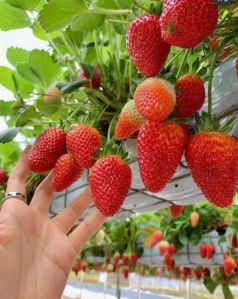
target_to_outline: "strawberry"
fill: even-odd
[[[174,244],[170,244],[168,250],[168,254],[171,256],[175,254],[176,252],[176,248]]]
[[[66,133],[62,129],[56,128],[50,128],[43,131],[37,138],[35,144],[31,148],[28,155],[28,163],[30,170],[34,172],[41,173],[47,172],[53,169],[58,158],[62,155],[66,153]]]
[[[194,274],[198,281],[199,280],[203,277],[202,276],[203,272],[201,268],[198,268],[194,270]]]
[[[80,178],[83,172],[83,168],[76,163],[73,158],[71,154],[63,154],[57,161],[55,165],[52,184],[54,192],[60,192],[66,189],[70,186]]]
[[[207,259],[211,259],[213,256],[215,252],[215,248],[213,244],[211,243],[210,243],[206,245],[206,257]]]
[[[210,269],[208,268],[204,268],[203,271],[205,277],[210,277]]]
[[[129,268],[128,266],[123,266],[122,268],[122,272],[124,276],[125,279],[127,279],[129,275],[129,271],[130,273]]]
[[[164,262],[166,266],[170,268],[173,263],[173,259],[170,255],[166,255],[168,256],[165,256],[165,258]]]
[[[211,38],[208,44],[208,48],[211,50],[214,50],[218,48],[220,43],[219,44],[219,39],[216,37],[212,37],[214,38]]]
[[[131,258],[130,258],[132,262],[133,265],[136,266],[138,262],[138,260],[139,258],[137,253],[132,253],[131,256]]]
[[[163,256],[168,253],[169,245],[170,244],[166,241],[161,241],[159,244],[159,252],[160,256]]]
[[[94,66],[93,67],[93,73],[91,77],[91,79],[90,76],[86,71],[82,70],[78,72],[77,76],[77,80],[90,79],[90,81],[90,83],[88,84],[86,84],[86,86],[94,89],[98,89],[101,85],[102,78],[101,77],[101,73],[98,67]]]
[[[200,215],[196,212],[192,212],[190,216],[190,222],[192,227],[194,228],[198,225],[200,217]]]
[[[131,169],[119,156],[115,155],[110,155],[102,158],[97,161],[94,165],[89,175],[89,181],[92,193],[93,199],[97,208],[103,215],[108,216],[113,216],[121,207],[129,191],[131,185],[132,177]]]
[[[207,249],[206,251],[207,248],[206,243],[205,245],[204,243],[200,245],[199,249],[201,258],[204,259],[205,259],[207,254]]]
[[[237,139],[221,132],[205,132],[194,135],[190,140],[186,148],[185,155],[187,162],[194,180],[205,196],[211,203],[219,207],[226,207],[232,204],[233,198],[235,194],[238,183],[238,143]]]
[[[161,123],[157,122],[151,122],[145,124],[139,132],[138,139],[138,160],[141,177],[146,188],[152,192],[158,192],[162,190],[173,176],[180,161],[183,153],[184,147],[185,136],[182,128],[174,122]]]
[[[151,242],[151,247],[153,247],[158,243],[160,242],[163,237],[163,233],[159,230],[158,230],[154,232],[153,231]]]
[[[0,168],[0,186],[3,186],[6,182],[8,180],[8,176],[5,170]]]
[[[160,71],[164,64],[167,58],[170,51],[170,46],[161,39],[161,34],[159,22],[160,19],[159,16],[152,14],[145,14],[135,19],[130,25],[127,34],[127,46],[129,54],[134,64],[138,70],[141,74],[147,77],[152,77],[156,75]]]
[[[204,103],[206,95],[205,94],[205,89],[203,80],[198,76],[194,74],[189,74],[182,76],[176,83],[175,87],[176,91],[176,106],[175,108],[177,117],[180,118],[192,117],[196,112],[200,110]]]
[[[59,90],[56,86],[51,86],[46,92],[46,93],[43,97],[43,101],[46,103],[53,103],[60,99],[64,94],[63,91]]]
[[[96,155],[96,151],[101,145],[101,138],[99,133],[95,128],[91,127],[88,125],[82,124],[84,125],[80,125],[72,130],[68,133],[66,139],[67,147],[72,154],[75,161],[77,163],[84,168],[91,168],[95,161],[94,159]]]
[[[226,276],[230,276],[232,274],[235,267],[235,263],[234,259],[230,257],[226,257],[225,259],[224,257],[224,272]]]
[[[213,0],[165,0],[164,2],[162,14],[160,18],[161,33],[163,40],[171,45],[183,48],[193,48],[199,44],[211,34],[215,29],[217,24],[218,18],[218,7]]]
[[[173,110],[176,102],[176,97],[175,90],[171,83],[163,79],[155,78],[149,78],[139,84],[135,91],[134,96],[135,104],[138,111],[144,118],[150,121],[162,121],[166,120]]]
[[[238,248],[238,242],[237,237],[238,236],[234,235],[233,234],[231,242],[232,248]]]
[[[127,265],[129,261],[129,257],[127,253],[123,253],[122,258],[123,265]]]
[[[235,64],[236,68],[236,73],[238,77],[238,58],[237,56]]]
[[[180,271],[186,278],[191,275],[191,269],[186,267],[182,267],[181,266]]]
[[[88,264],[86,262],[82,261],[80,266],[82,271],[85,272],[86,272],[88,268]]]
[[[182,205],[178,205],[174,204],[170,206],[170,211],[172,218],[176,218],[180,216],[184,208],[184,206]]]
[[[114,268],[112,264],[108,264],[106,269],[107,273],[112,273]]]
[[[127,138],[133,136],[133,134],[139,130],[145,122],[145,120],[138,112],[135,106],[135,104],[134,100],[129,100],[125,105],[122,110],[118,121],[115,128],[115,135],[118,139],[122,140]]]

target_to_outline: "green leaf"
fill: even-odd
[[[9,62],[14,66],[15,66],[19,63],[25,62],[28,61],[30,52],[26,50],[21,48],[17,48],[11,47],[12,48],[8,48],[6,55]]]
[[[41,0],[7,0],[5,1],[13,6],[23,9],[28,10],[32,10],[38,5]]]
[[[61,101],[60,100],[50,103],[45,103],[42,99],[38,99],[40,100],[37,100],[36,105],[40,112],[45,115],[48,116],[52,115],[53,114],[59,109],[61,105]]]
[[[222,285],[222,288],[224,296],[225,299],[234,299],[234,297],[230,290],[229,286],[227,285]]]
[[[13,29],[18,29],[20,28],[29,27],[31,23],[31,21],[29,17],[25,11],[21,9],[12,6],[7,3],[4,2],[0,2],[0,9],[1,13],[0,22],[0,28],[1,30],[6,31]]]
[[[77,31],[91,31],[97,28],[101,25],[103,24],[105,17],[104,15],[96,14],[94,14],[89,11],[88,12],[82,13],[78,16],[72,24],[71,29]]]
[[[35,22],[32,27],[33,34],[38,38],[42,40],[47,41],[49,40],[49,37],[52,39],[56,38],[58,35],[58,33],[57,32],[49,33],[47,34],[44,30],[41,25],[38,21],[38,20],[36,21]]]
[[[4,66],[0,66],[0,84],[6,88],[14,93],[15,93],[15,88],[14,83],[12,77],[13,71],[9,68]]]
[[[68,27],[67,27],[66,31],[64,33],[65,36],[70,42],[72,44],[77,48],[81,47],[83,39],[83,32],[79,31],[74,31],[70,29],[72,28]]]
[[[117,9],[119,8],[117,4],[114,0],[97,0],[95,4],[96,8],[97,7],[109,9]]]
[[[117,0],[117,2],[120,8],[125,9],[130,9],[132,7],[133,1],[134,0]]]
[[[42,26],[47,32],[51,32],[59,30],[65,27],[69,24],[81,13],[87,11],[86,5],[85,4],[83,0],[69,0],[65,1],[59,0],[51,0],[45,5],[43,9],[40,13],[40,22]]]
[[[61,73],[61,68],[57,65],[54,62],[48,52],[41,50],[34,50],[30,52],[29,61],[26,63],[21,63],[17,65],[17,69],[20,74],[27,80],[38,86],[40,85],[43,89],[46,89],[50,87],[57,79]]]
[[[26,125],[27,123],[31,122],[35,122],[35,120],[37,120],[41,118],[41,114],[38,112],[36,110],[34,106],[28,106],[19,116],[17,119],[16,124],[17,127]]]
[[[213,294],[217,286],[216,282],[215,284],[214,282],[210,277],[206,277],[204,280],[204,284],[208,291],[212,294]]]
[[[10,128],[5,130],[1,132],[0,133],[0,143],[7,143],[13,140],[16,136],[20,130],[20,128],[18,127],[12,127],[14,128]]]
[[[0,116],[9,116],[12,112],[11,105],[15,102],[11,101],[6,101],[0,100]]]

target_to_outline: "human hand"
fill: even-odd
[[[91,192],[89,186],[65,209],[58,215],[52,219],[48,219],[48,210],[52,200],[53,192],[51,186],[52,174],[49,174],[43,182],[39,185],[29,206],[19,199],[13,198],[7,199],[4,203],[0,212],[0,298],[9,299],[60,299],[62,294],[75,258],[87,242],[97,231],[105,221],[106,217],[96,210],[75,229],[71,234],[67,234],[77,220],[92,203]],[[8,181],[7,192],[19,192],[26,195],[25,183],[29,173],[27,165],[27,156],[29,147],[22,154]]]

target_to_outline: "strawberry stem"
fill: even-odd
[[[183,59],[178,71],[177,76],[177,78],[178,80],[182,72],[184,66],[187,60],[187,56],[188,56],[190,50],[188,49],[187,49],[184,54]]]
[[[118,10],[120,9],[108,9],[97,7],[96,7],[92,9],[89,9],[90,12],[96,14],[111,15],[127,15],[127,14],[131,13],[131,10],[122,9]]]

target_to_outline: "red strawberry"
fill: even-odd
[[[63,154],[57,161],[55,165],[52,184],[53,186],[53,190],[56,192],[60,192],[66,189],[80,178],[83,172],[83,168],[76,163],[73,158],[71,154]]]
[[[212,33],[215,29],[217,24],[218,18],[218,7],[213,0],[165,0],[164,2],[162,14],[160,18],[161,33],[164,40],[171,45],[183,48],[192,48],[198,45]]]
[[[191,269],[186,267],[181,267],[180,270],[181,273],[186,277],[190,276],[191,274]]]
[[[62,129],[56,128],[50,128],[43,131],[38,137],[35,143],[31,148],[28,155],[28,163],[30,170],[34,172],[41,173],[47,172],[54,168],[56,162],[60,156],[66,153],[66,133]]]
[[[133,136],[133,134],[139,130],[145,122],[145,120],[138,112],[135,106],[135,104],[134,100],[129,100],[123,108],[121,112],[120,117],[116,125],[115,130],[115,135],[118,139],[122,140],[127,138]]]
[[[175,90],[171,83],[163,79],[155,78],[148,78],[139,85],[136,89],[134,95],[135,104],[137,109],[142,116],[146,119],[150,121],[162,121],[166,120],[173,110],[176,102],[176,97]]]
[[[85,125],[80,125],[72,130],[67,134],[66,142],[68,148],[72,154],[75,161],[76,162],[81,166],[85,168],[90,168],[95,163],[94,159],[96,155],[96,149],[100,147],[101,145],[101,138],[99,132],[94,128],[84,124]]]
[[[122,258],[123,265],[127,265],[129,261],[129,258],[128,253],[123,253]]]
[[[185,136],[182,128],[174,122],[161,123],[157,122],[153,122],[149,123],[146,123],[139,132],[138,139],[138,160],[141,177],[146,188],[152,192],[158,192],[162,190],[173,176],[180,161],[183,153]]]
[[[53,86],[49,88],[46,92],[46,93],[43,97],[43,101],[46,103],[51,103],[55,102],[61,98],[64,95],[63,91],[59,90],[56,86]]]
[[[198,268],[194,270],[194,274],[197,279],[200,280],[202,277],[203,272],[201,268]]]
[[[179,119],[180,118],[192,117],[195,113],[199,111],[203,105],[206,97],[204,83],[202,79],[198,76],[194,74],[187,74],[182,77],[177,81],[175,86],[176,90],[176,115]]]
[[[131,256],[131,260],[134,266],[136,266],[138,262],[138,258],[139,258],[137,253],[132,253]]]
[[[117,251],[113,256],[112,261],[113,259],[113,264],[116,265],[118,264],[121,257],[119,253]]]
[[[211,38],[208,44],[208,48],[211,50],[214,50],[218,48],[219,46],[219,39],[216,37],[212,37],[214,38]]]
[[[238,77],[238,58],[236,58],[236,63],[235,61],[236,67],[236,73]]]
[[[185,155],[193,178],[208,200],[213,204],[219,207],[226,207],[232,204],[233,198],[235,194],[238,183],[238,143],[237,139],[221,132],[205,132],[194,135],[190,140],[186,148]]]
[[[209,268],[205,268],[203,269],[204,275],[204,276],[209,277],[210,277],[210,269]]]
[[[88,87],[90,87],[94,89],[98,89],[101,85],[101,73],[98,67],[94,66],[93,67],[93,73],[91,79],[89,75],[83,70],[79,71],[77,75],[77,80],[90,79],[90,84],[89,82]]]
[[[211,259],[213,256],[215,252],[215,248],[213,244],[211,243],[210,243],[206,245],[206,257],[207,259]]]
[[[129,274],[129,267],[127,266],[123,266],[122,268],[122,272],[126,280],[128,278]]]
[[[140,73],[145,76],[150,77],[154,76],[160,71],[164,64],[168,56],[170,50],[170,46],[161,39],[161,35],[159,21],[159,16],[152,14],[146,14],[139,17],[132,22],[127,33],[127,46],[129,54],[133,62]]]
[[[165,256],[165,261],[164,262],[167,267],[171,267],[173,263],[173,259],[170,255],[166,255],[168,256]]]
[[[103,215],[108,216],[113,216],[121,207],[129,191],[131,184],[132,179],[132,175],[130,167],[118,156],[114,155],[109,155],[111,156],[106,156],[98,160],[94,165],[89,175],[89,181],[92,193],[93,199],[97,208]]]
[[[151,247],[153,247],[158,243],[160,242],[163,237],[163,233],[159,230],[158,230],[154,232],[153,231],[151,242]]]
[[[8,178],[8,176],[5,170],[0,168],[0,186],[3,186],[6,182]]]
[[[204,243],[200,245],[199,249],[201,258],[204,259],[205,259],[207,255],[207,252],[206,247],[207,249],[206,243],[205,245]]]
[[[176,252],[176,248],[174,244],[170,244],[168,250],[168,254],[171,256],[175,254]]]
[[[173,204],[174,205],[170,206],[170,212],[172,217],[175,218],[179,217],[181,214],[184,208],[184,207],[183,205],[179,205]]]
[[[234,259],[230,257],[226,257],[225,259],[224,257],[224,272],[226,276],[230,276],[232,274],[235,267],[235,263]]]
[[[170,244],[166,241],[161,241],[159,244],[159,252],[160,256],[163,256],[168,253],[169,245]]]
[[[196,212],[192,212],[190,216],[190,222],[192,227],[194,228],[198,225],[200,217],[200,215]]]

